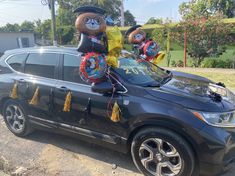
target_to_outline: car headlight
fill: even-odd
[[[191,111],[196,117],[210,125],[218,127],[235,127],[235,111],[230,112],[218,113],[208,112],[204,112],[192,111],[191,109]]]

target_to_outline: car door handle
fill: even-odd
[[[23,79],[18,79],[17,81],[20,83],[25,83],[27,82]]]
[[[56,88],[60,91],[66,92],[70,90],[67,88],[68,87],[63,86],[59,87]]]

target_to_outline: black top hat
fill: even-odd
[[[143,27],[140,25],[136,25],[130,28],[125,32],[125,36],[127,36],[132,32],[136,30],[138,28]]]
[[[86,12],[90,13],[88,12],[95,13],[103,15],[107,12],[105,10],[98,7],[92,6],[83,6],[81,7],[80,7],[75,10],[74,9],[74,13],[78,13],[78,15],[82,14],[83,13],[88,13]]]

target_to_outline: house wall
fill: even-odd
[[[20,38],[28,38],[29,40],[29,47],[31,47],[35,46],[35,38],[33,33],[21,32],[17,33],[13,32],[0,32],[0,53],[4,53],[7,50],[19,48],[19,45],[17,39]]]

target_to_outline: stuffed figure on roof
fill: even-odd
[[[79,34],[80,34],[78,47],[78,51],[83,53],[83,59],[80,66],[80,74],[83,79],[88,82],[93,83],[101,82],[104,78],[106,72],[107,66],[105,55],[108,51],[107,39],[105,31],[106,31],[106,23],[104,17],[105,11],[101,8],[90,6],[84,6],[76,9],[74,12],[78,14],[75,24],[75,26]]]
[[[165,53],[161,52],[160,51],[160,47],[156,42],[151,39],[147,39],[146,37],[146,33],[140,28],[143,26],[139,25],[137,25],[130,28],[126,31],[125,35],[130,43],[133,44],[133,49],[136,55],[140,56],[140,58],[153,62],[155,64],[157,64],[163,60],[165,56]]]
[[[107,40],[105,32],[106,30],[106,23],[103,16],[104,16],[105,12],[103,9],[97,7],[89,6],[84,6],[76,9],[74,12],[79,14],[78,15],[75,24],[75,26],[80,35],[80,38],[78,46],[78,51],[83,53],[94,52],[103,53],[107,53]]]
[[[101,82],[105,79],[105,75],[107,70],[107,66],[111,66],[116,67],[118,66],[118,58],[122,48],[123,48],[123,44],[122,35],[120,31],[117,27],[111,27],[107,28],[105,18],[104,19],[105,11],[102,9],[97,7],[89,6],[84,6],[76,9],[74,12],[78,14],[75,24],[75,26],[79,34],[80,34],[78,47],[78,51],[83,53],[83,59],[80,66],[80,74],[83,80],[92,83],[96,83]],[[111,24],[111,18],[109,17],[107,24]]]

